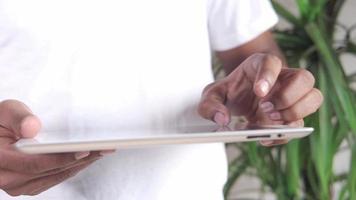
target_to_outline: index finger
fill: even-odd
[[[283,66],[281,59],[274,55],[268,54],[259,53],[251,56],[242,63],[241,66],[249,79],[254,82],[254,93],[259,97],[263,97],[267,95],[270,91],[274,85],[280,73]]]

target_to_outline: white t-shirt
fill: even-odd
[[[200,123],[201,119],[195,111],[203,88],[213,80],[211,69],[211,50],[226,50],[242,44],[254,38],[274,25],[277,19],[268,0],[85,0],[0,0],[0,100],[13,98],[25,102],[41,119],[45,130],[63,129],[72,130],[113,130],[131,126],[144,128],[165,127]],[[227,176],[227,166],[223,144],[202,144],[163,147],[134,150],[122,150],[97,162],[74,178],[59,185],[35,197],[18,197],[18,199],[31,199],[122,200],[144,199],[149,200],[187,200],[194,199],[215,200],[222,199],[222,188]],[[13,199],[1,191],[0,200]]]

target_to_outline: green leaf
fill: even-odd
[[[348,191],[347,188],[348,185],[346,184],[344,185],[343,185],[339,193],[339,195],[338,199],[341,200],[345,200],[350,199],[346,197],[347,191]]]
[[[299,36],[292,32],[292,33],[287,32],[285,31],[283,32],[279,31],[275,31],[274,34],[275,39],[277,40],[279,44],[286,45],[287,42],[287,45],[294,47],[294,49],[299,48],[303,48],[305,51],[305,48],[312,45],[312,44],[309,39],[310,38],[304,38]]]
[[[229,166],[229,176],[227,181],[225,185],[223,190],[225,199],[226,199],[231,189],[234,184],[238,179],[246,170],[249,165],[247,158],[243,155],[242,155],[240,156],[239,156],[232,161]]]
[[[294,25],[295,26],[299,27],[303,27],[303,23],[289,11],[286,9],[279,3],[274,0],[271,0],[273,6],[276,12],[282,17],[290,23]]]
[[[356,112],[355,101],[350,89],[347,83],[347,79],[344,74],[342,66],[340,61],[335,54],[334,50],[333,50],[331,45],[325,37],[320,31],[319,27],[315,23],[311,23],[306,26],[306,30],[309,35],[314,42],[322,59],[326,67],[328,74],[333,77],[330,81],[332,82],[332,87],[334,87],[337,96],[341,104],[342,109],[346,116],[349,125],[356,135]]]
[[[333,83],[331,82],[326,83],[328,84],[329,91],[330,92],[326,93],[326,98],[330,98],[332,105],[332,107],[335,113],[337,121],[335,123],[333,129],[333,135],[332,152],[336,153],[341,143],[345,138],[349,132],[350,130],[349,126],[342,108],[339,99],[336,95],[333,95],[336,93],[335,89],[331,84]],[[333,77],[329,75],[327,75],[327,80],[331,80]]]
[[[332,166],[333,156],[332,141],[333,143],[332,135],[331,116],[332,116],[330,108],[330,102],[328,98],[325,98],[324,103],[319,110],[318,118],[319,122],[319,125],[316,130],[319,134],[312,135],[312,147],[313,151],[312,151],[314,162],[316,167],[316,171],[319,177],[319,181],[321,186],[320,189],[320,199],[329,199],[329,185],[331,181],[332,173]],[[318,81],[319,79],[318,85],[322,93],[326,93],[328,89],[327,84],[326,76],[325,72],[323,68],[319,68],[318,75]]]
[[[319,17],[325,17],[322,14],[323,9],[325,5],[328,2],[325,0],[318,0],[316,4],[317,5],[312,6],[312,9],[310,9],[309,17],[309,21],[314,21],[317,17],[321,16]]]
[[[262,147],[255,142],[250,142],[246,144],[248,148],[247,149],[248,152],[247,157],[251,166],[255,168],[258,176],[259,176],[263,184],[275,189],[278,181],[274,176],[275,174],[273,173],[275,169],[272,168],[269,163],[266,162],[266,157],[268,157],[269,152],[270,148]]]
[[[286,146],[286,155],[287,163],[286,167],[287,183],[287,191],[289,196],[298,196],[297,192],[298,192],[300,184],[300,170],[299,149],[299,140],[293,140],[287,145]]]
[[[311,3],[310,5],[309,0],[297,0],[297,3],[300,14],[303,20],[308,21],[310,18],[309,14],[311,13],[309,12],[311,7]]]

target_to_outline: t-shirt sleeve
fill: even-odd
[[[210,0],[208,7],[208,24],[211,46],[213,50],[218,51],[228,50],[241,45],[255,38],[272,27],[278,22],[278,18],[271,4],[270,0]]]

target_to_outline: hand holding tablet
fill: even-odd
[[[17,151],[13,146],[20,138],[25,138],[34,137],[39,130],[41,125],[39,119],[33,115],[27,107],[22,102],[11,100],[0,102],[0,175],[1,179],[0,188],[12,196],[27,195],[36,195],[61,182],[73,176],[103,156],[98,152],[77,152],[56,154],[32,155]]]
[[[288,68],[279,55],[274,53],[256,53],[251,55],[236,67],[236,58],[239,57],[239,48],[232,50],[216,54],[224,67],[225,71],[232,70],[228,75],[206,86],[203,92],[198,108],[200,115],[206,119],[214,121],[218,124],[223,125],[229,124],[232,116],[244,116],[250,123],[263,124],[280,124],[289,125],[295,127],[303,127],[304,123],[303,118],[315,112],[321,105],[323,101],[323,96],[319,90],[314,87],[315,80],[312,73],[304,69],[298,68]],[[280,140],[276,142],[262,143],[266,145],[280,144],[284,142]],[[260,47],[258,42],[256,48]],[[271,37],[267,33],[266,37]]]

